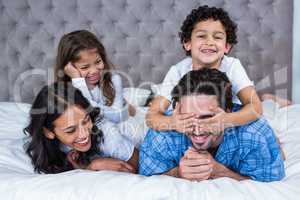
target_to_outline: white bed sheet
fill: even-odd
[[[285,163],[286,171],[286,177],[281,182],[262,183],[249,180],[240,182],[227,178],[223,178],[199,182],[193,182],[165,176],[158,176],[146,177],[123,173],[105,171],[97,172],[93,172],[82,170],[75,170],[64,173],[52,175],[40,175],[34,173],[29,159],[25,154],[23,148],[23,136],[22,129],[26,123],[26,118],[29,106],[25,104],[0,103],[0,150],[0,200],[17,200],[22,199],[27,200],[46,200],[50,199],[57,200],[65,200],[70,199],[74,200],[119,199],[139,200],[148,199],[187,199],[208,200],[231,199],[229,200],[255,199],[260,200],[265,199],[269,200],[278,199],[296,200],[300,198],[300,136],[300,105],[294,105],[287,108],[279,109],[276,105],[271,102],[264,102],[264,112],[267,118],[275,130],[282,143],[283,148],[287,158]]]

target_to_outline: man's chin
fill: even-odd
[[[194,143],[193,141],[193,146],[195,149],[200,151],[201,150],[206,150],[206,149],[203,143],[199,144],[200,143]]]

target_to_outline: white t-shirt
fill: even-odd
[[[101,114],[105,116],[103,117],[105,118],[112,122],[117,124],[118,123],[128,119],[129,115],[128,110],[128,105],[125,101],[123,95],[123,90],[121,77],[117,74],[112,74],[112,80],[113,86],[115,90],[115,97],[112,105],[111,106],[107,106],[105,105],[106,99],[98,85],[91,90],[88,89],[86,82],[84,78],[73,78],[72,81],[72,85],[81,91],[81,92],[85,98],[87,98],[93,107],[99,107],[101,111]]]
[[[102,157],[108,157],[117,159],[125,161],[127,161],[131,158],[134,151],[134,147],[132,143],[125,136],[121,135],[117,126],[117,125],[111,122],[104,118],[102,119],[97,121],[96,124],[98,128],[102,130],[103,134],[103,143],[98,143],[100,151],[98,155]],[[66,153],[70,151],[71,149],[69,146],[65,145],[61,145],[61,150],[65,152]]]
[[[233,99],[233,103],[242,104],[237,96],[237,95],[240,90],[249,86],[254,86],[253,82],[249,78],[244,68],[239,60],[235,58],[226,56],[224,54],[219,70],[225,73],[228,77],[232,85]],[[171,101],[172,97],[171,96],[171,92],[178,83],[181,78],[187,73],[192,70],[192,57],[187,57],[175,65],[170,68],[164,79],[160,89],[157,94],[164,97]]]

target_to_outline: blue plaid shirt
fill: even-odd
[[[249,124],[224,130],[224,135],[223,142],[220,144],[215,156],[215,160],[230,169],[242,175],[247,176],[254,180],[267,182],[281,180],[285,175],[283,159],[282,159],[279,145],[278,145],[273,131],[265,119],[261,118]],[[173,168],[178,166],[181,158],[184,154],[188,147],[192,146],[191,140],[184,134],[173,131],[159,132],[150,128],[140,148],[139,167],[139,173],[147,176],[165,173]]]

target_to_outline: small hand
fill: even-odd
[[[64,68],[64,70],[65,74],[69,76],[71,79],[74,78],[80,78],[81,76],[81,75],[78,69],[76,69],[70,61]]]
[[[195,134],[199,133],[211,133],[215,135],[218,135],[223,133],[224,129],[229,127],[232,126],[227,123],[226,122],[226,117],[228,113],[227,113],[222,109],[218,107],[219,108],[214,108],[210,109],[216,114],[214,116],[209,118],[203,119],[195,119],[194,123],[195,129]]]
[[[79,158],[79,154],[76,150],[72,150],[68,152],[67,155],[67,159],[72,165],[74,169],[85,169],[86,167],[79,163],[78,158]]]
[[[177,103],[173,112],[172,116],[172,122],[171,122],[173,129],[174,129],[178,132],[179,132],[187,134],[192,133],[194,129],[194,121],[195,115],[194,113],[190,113],[182,114],[179,112],[179,104]]]
[[[131,165],[124,161],[116,159],[110,158],[97,158],[93,160],[92,161],[87,168],[87,169],[95,171],[106,170],[123,172],[132,173],[136,172],[135,171],[134,167],[131,166]]]

